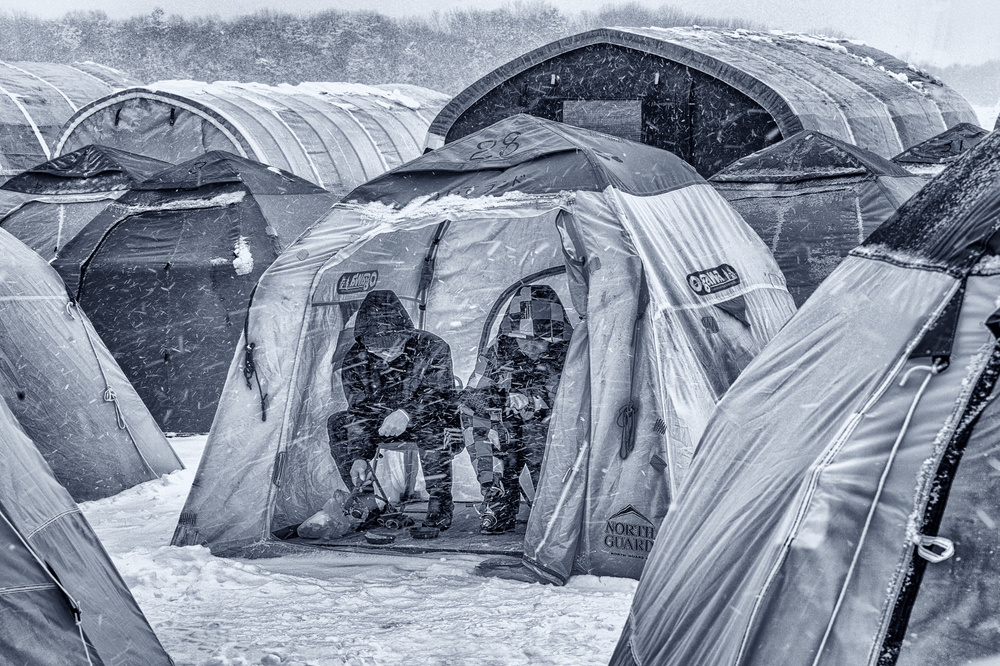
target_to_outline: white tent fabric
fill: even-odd
[[[14,62],[0,62],[0,181],[54,156],[52,148],[64,123],[83,106],[120,88],[136,84],[119,71],[93,63],[62,64],[18,61]]]
[[[0,265],[0,387],[0,393],[48,463],[56,477],[78,501],[103,498],[182,467],[180,461],[84,313],[72,305],[59,276],[41,257],[7,232],[0,229],[0,246],[4,258]]]
[[[393,289],[418,327],[436,334],[449,344],[457,381],[466,382],[494,322],[489,319],[511,285],[543,281],[555,287],[576,322],[553,413],[546,456],[526,535],[525,560],[561,583],[574,571],[639,576],[648,544],[606,540],[608,526],[639,517],[648,523],[662,519],[709,413],[727,386],[794,310],[780,272],[761,241],[715,191],[688,166],[668,153],[522,115],[484,131],[509,140],[513,131],[524,161],[517,164],[520,185],[495,196],[471,196],[485,177],[509,183],[509,177],[468,160],[483,136],[431,153],[357,190],[280,256],[259,282],[241,346],[252,345],[254,373],[245,375],[247,356],[241,351],[234,360],[198,476],[175,535],[175,544],[207,544],[217,553],[266,551],[275,531],[294,526],[316,512],[342,483],[329,454],[325,420],[346,405],[335,374],[337,354],[353,341],[350,318],[368,289]],[[411,197],[423,177],[451,179],[451,184],[426,185],[440,195]],[[636,167],[655,157],[665,161],[656,181]],[[634,440],[624,436],[620,416],[627,405],[634,416]],[[562,190],[542,184],[566,178],[564,168],[584,177]],[[636,182],[657,183],[649,195]],[[628,181],[614,179],[619,164]],[[350,203],[369,195],[371,203]]]
[[[420,155],[426,131],[435,113],[447,102],[448,96],[415,86],[381,87],[340,83],[304,83],[294,86],[228,82],[161,81],[143,88],[129,88],[104,97],[81,109],[66,123],[54,149],[60,155],[94,142],[178,164],[211,150],[223,150],[289,171],[341,196],[363,182]]]

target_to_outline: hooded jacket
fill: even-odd
[[[387,290],[377,290],[369,293],[361,304],[355,320],[355,342],[345,355],[341,376],[351,419],[356,424],[362,424],[371,437],[388,441],[415,441],[423,448],[439,446],[443,440],[445,428],[455,419],[456,409],[451,353],[448,344],[434,334],[415,329],[410,318],[394,292]],[[407,429],[398,437],[380,437],[377,431],[385,417],[397,409],[403,409],[410,419]],[[402,353],[387,362],[368,350],[368,345],[378,342],[402,342]],[[359,451],[359,457],[365,457],[364,452]]]

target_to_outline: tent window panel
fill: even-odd
[[[563,102],[562,109],[563,122],[575,126],[617,136],[638,142],[642,140],[642,100],[634,99],[632,100],[567,100]]]

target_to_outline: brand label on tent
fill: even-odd
[[[631,505],[629,505],[613,515],[607,520],[603,542],[612,554],[635,559],[645,559],[652,548],[655,538],[656,528],[652,522]]]
[[[370,271],[343,273],[338,280],[337,285],[337,294],[344,295],[362,293],[370,291],[377,285],[378,279],[378,270],[372,270]]]
[[[719,292],[741,284],[740,276],[734,268],[727,264],[723,264],[718,267],[689,274],[687,280],[689,286],[697,295],[707,295]]]

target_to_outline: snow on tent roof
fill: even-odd
[[[96,101],[81,109],[67,122],[56,144],[56,153],[66,152],[88,143],[100,143],[175,163],[185,161],[210,150],[220,149],[289,171],[342,196],[359,184],[420,154],[429,121],[447,100],[445,95],[413,86],[371,86],[341,83],[303,83],[296,86],[227,82],[162,81],[146,87],[123,90]]]
[[[338,366],[354,339],[352,317],[370,289],[393,290],[416,326],[442,338],[450,348],[453,374],[466,385],[499,314],[520,285],[540,282],[555,289],[565,309],[585,316],[587,324],[575,327],[554,408],[545,462],[524,541],[525,561],[550,580],[563,583],[574,571],[637,577],[658,524],[685,474],[693,443],[716,400],[793,310],[779,271],[763,244],[728,205],[689,165],[665,151],[526,115],[517,115],[423,156],[354,190],[275,261],[258,283],[196,479],[175,533],[175,545],[208,544],[215,553],[256,553],[280,548],[277,541],[319,510],[342,484],[331,455],[326,422],[346,405]],[[607,525],[634,533],[641,521],[642,538],[605,540]],[[464,452],[454,465],[468,469],[477,499],[479,487]]]
[[[0,128],[0,181],[18,173],[53,156],[52,148],[64,123],[83,106],[120,88],[136,84],[119,71],[93,63],[76,63],[72,65],[34,62],[0,62]]]
[[[992,622],[1000,592],[996,519],[1000,512],[996,453],[1000,412],[995,390],[1000,367],[998,292],[1000,288],[997,223],[1000,206],[1000,135],[992,134],[925,186],[847,258],[743,373],[720,402],[701,439],[687,485],[665,521],[645,569],[612,664],[874,664],[908,666],[933,663],[977,663],[1000,653],[1000,636]]]
[[[606,131],[671,150],[707,176],[737,158],[803,130],[816,130],[888,158],[960,122],[975,122],[975,112],[961,96],[936,79],[883,52],[850,41],[803,35],[691,27],[687,28],[603,28],[565,38],[536,49],[500,67],[462,91],[438,115],[430,127],[429,146],[433,148],[487,126],[505,116],[522,112]]]
[[[0,299],[5,304],[0,310],[0,393],[48,463],[56,477],[78,501],[103,498],[181,468],[181,464],[125,376],[85,316],[68,299],[63,284],[53,269],[43,259],[8,233],[0,229],[0,245],[5,260],[0,265]]]
[[[852,176],[881,175],[903,177],[910,177],[910,173],[878,155],[815,131],[804,131],[767,148],[737,160],[711,177],[711,182],[747,182],[790,183],[821,178],[838,178]]]
[[[71,294],[80,304],[163,429],[180,432],[208,432],[230,359],[243,323],[245,309],[256,280],[278,254],[304,230],[327,213],[338,197],[297,176],[223,151],[213,151],[167,169],[128,191],[94,218],[61,248],[53,263]]]
[[[0,400],[0,521],[0,596],[3,600],[3,620],[0,624],[0,660],[5,664],[136,664],[164,666],[173,665],[92,529],[67,491],[57,483],[45,462],[21,428],[4,401]]]
[[[108,192],[127,189],[169,166],[166,162],[109,147],[92,144],[32,167],[8,180],[0,189],[27,193],[48,195]]]
[[[892,159],[895,164],[907,165],[945,164],[953,161],[980,142],[990,132],[972,123],[961,123],[927,140],[909,148]]]

